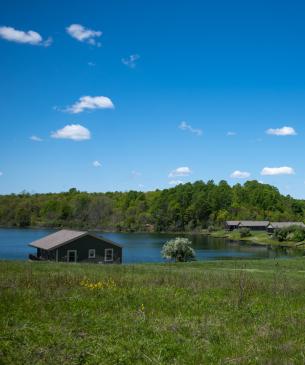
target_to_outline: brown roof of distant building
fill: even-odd
[[[87,235],[93,236],[96,238],[117,246],[122,247],[122,246],[108,239],[107,239],[93,235],[86,231],[82,231],[72,230],[63,229],[33,242],[28,245],[30,246],[47,250],[51,250],[63,245],[67,244],[77,239]]]
[[[266,227],[268,226],[270,222],[268,221],[257,221],[243,220],[241,221],[226,221],[226,224],[230,226],[236,226],[240,225],[241,227],[243,226],[252,227],[256,227],[260,226],[262,227]]]
[[[268,227],[275,228],[275,229],[279,229],[288,227],[296,225],[294,226],[297,226],[304,227],[305,229],[305,224],[302,222],[271,222]]]
[[[243,227],[243,226],[250,227],[266,227],[268,226],[270,222],[268,221],[240,221],[240,226]]]
[[[235,226],[239,225],[240,221],[226,221],[226,224],[230,226],[231,224],[231,226]]]

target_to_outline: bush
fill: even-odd
[[[305,228],[295,225],[292,226],[275,230],[274,235],[273,233],[273,238],[279,241],[279,242],[288,241],[298,242],[303,241],[305,240]]]
[[[195,252],[192,247],[191,248],[192,243],[189,239],[185,238],[178,238],[180,237],[173,239],[166,242],[163,247],[161,252],[163,257],[167,259],[174,260],[177,262],[183,262],[190,261],[195,259]]]
[[[216,230],[214,226],[213,225],[209,225],[211,226],[208,226],[207,230],[209,231],[207,232],[211,232],[210,233]]]
[[[252,235],[250,229],[248,228],[242,228],[240,229],[239,230],[240,238],[250,237]]]

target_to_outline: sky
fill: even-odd
[[[149,190],[168,188],[180,183],[213,180],[217,182],[223,179],[233,184],[255,179],[276,186],[282,193],[305,199],[305,24],[304,20],[305,2],[299,1],[169,1],[118,0],[106,1],[15,1],[0,3],[0,194],[18,193],[24,190],[34,193],[66,191],[72,187],[85,191],[106,191]]]

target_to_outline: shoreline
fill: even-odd
[[[232,231],[218,230],[210,232],[206,229],[202,229],[201,231],[162,231],[158,232],[154,231],[141,231],[108,230],[96,228],[88,229],[65,227],[32,226],[25,227],[7,226],[0,226],[0,229],[22,229],[26,230],[30,229],[35,230],[52,230],[69,229],[82,230],[92,232],[108,233],[112,233],[133,234],[131,233],[140,234],[150,234],[179,235],[200,235],[214,238],[227,239],[231,241],[236,242],[242,243],[253,246],[265,246],[271,248],[276,248],[274,247],[283,248],[295,249],[300,250],[305,249],[305,242],[297,242],[285,241],[281,242],[273,240],[266,231],[252,231],[250,237],[240,237],[236,235],[239,233]]]

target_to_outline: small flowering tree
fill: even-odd
[[[166,242],[163,247],[161,253],[163,258],[176,260],[174,261],[179,262],[183,262],[190,261],[195,259],[195,252],[191,246],[192,246],[192,242],[188,239],[186,238],[182,238],[178,237],[178,238],[173,239]]]

